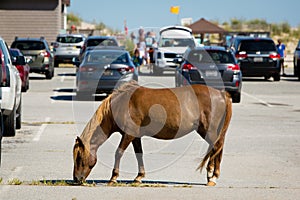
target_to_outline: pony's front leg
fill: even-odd
[[[123,134],[122,138],[117,150],[116,149],[115,157],[115,161],[114,168],[112,172],[112,175],[109,182],[108,181],[108,185],[114,185],[112,184],[117,183],[117,179],[119,175],[119,169],[121,157],[123,156],[124,152],[128,146],[134,139],[134,137],[126,134]]]
[[[145,172],[143,160],[143,151],[141,142],[141,138],[135,138],[132,142],[134,149],[138,164],[138,174],[136,178],[134,180],[135,183],[141,183],[142,178],[146,177],[145,176]]]

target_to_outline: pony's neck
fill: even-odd
[[[110,99],[105,99],[107,100],[104,100],[86,126],[81,136],[81,140],[82,139],[84,144],[89,150],[91,155],[95,156],[98,149],[110,136],[112,133],[112,126],[110,123],[106,123],[106,121],[109,121],[110,116],[110,112],[108,107],[109,105],[108,103]]]

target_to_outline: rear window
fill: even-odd
[[[191,51],[188,57],[188,61],[190,62],[203,63],[212,63],[212,62],[217,64],[222,63],[235,63],[235,61],[231,53],[226,51],[211,50],[207,51],[203,50],[199,50],[197,51]]]
[[[162,47],[191,47],[191,48],[195,47],[195,44],[193,39],[189,38],[164,38],[160,40],[159,46]]]
[[[129,62],[129,55],[123,52],[109,52],[111,51],[105,52],[91,51],[86,54],[84,62],[87,63],[98,63],[117,64],[125,64]]]
[[[91,46],[99,46],[97,45],[104,46],[118,46],[117,42],[115,40],[111,39],[106,39],[102,38],[104,39],[90,39],[87,41],[87,45],[88,47]]]
[[[246,41],[241,41],[240,45],[238,49],[240,50],[238,51],[276,51],[276,47],[273,41],[263,40],[244,40]]]
[[[42,50],[46,48],[43,42],[35,41],[16,41],[18,42],[14,42],[11,46],[13,48],[18,48],[20,50]]]
[[[66,36],[60,36],[62,37],[57,37],[57,40],[56,41],[60,43],[79,43],[83,41],[83,38],[82,37]]]

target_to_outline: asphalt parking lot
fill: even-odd
[[[72,178],[72,169],[73,165],[72,150],[75,139],[81,132],[86,123],[101,102],[73,101],[75,83],[74,68],[56,68],[55,77],[51,80],[45,80],[42,76],[31,74],[29,91],[23,94],[23,118],[22,128],[14,138],[3,138],[3,146],[2,165],[0,169],[0,199],[107,199],[200,199],[298,199],[300,192],[300,154],[300,138],[299,134],[300,120],[300,95],[299,90],[300,82],[293,76],[282,77],[281,82],[266,81],[260,78],[248,78],[243,81],[242,100],[240,104],[233,104],[233,116],[226,138],[223,158],[221,166],[221,175],[216,187],[206,187],[206,173],[195,171],[208,145],[195,133],[174,141],[161,141],[150,138],[143,138],[146,174],[144,185],[139,187],[128,184],[121,184],[115,187],[105,186],[111,174],[115,150],[120,138],[118,134],[113,135],[98,151],[98,162],[88,178],[91,186],[71,186],[67,184]],[[137,165],[131,146],[122,158],[120,175],[119,180],[125,182],[132,181],[137,172]],[[145,69],[139,81],[141,85],[174,86],[174,80],[172,74],[165,74],[163,78],[150,76]],[[292,75],[292,68],[288,67],[286,72]]]

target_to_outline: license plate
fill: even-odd
[[[205,72],[205,76],[208,77],[217,77],[218,76],[218,72],[213,70],[209,70]]]
[[[103,74],[105,76],[112,76],[113,75],[113,71],[109,70],[105,70]]]
[[[256,62],[263,62],[263,58],[261,57],[254,57],[253,61]]]

